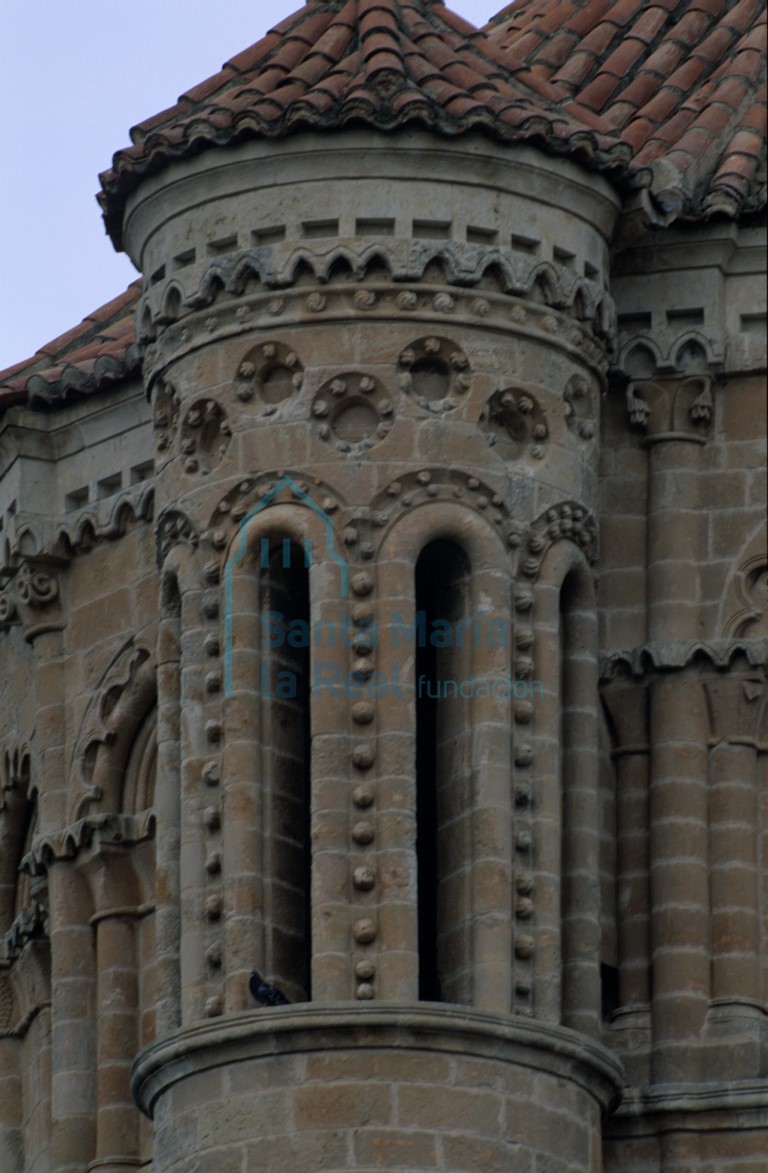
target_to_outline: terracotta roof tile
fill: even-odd
[[[446,24],[450,26],[454,31],[468,38],[473,38],[478,36],[478,29],[468,21],[456,13],[445,7],[442,13],[442,18]]]
[[[548,39],[536,28],[524,32],[517,43],[518,52],[515,57],[519,60],[527,59]]]
[[[722,16],[724,6],[722,0],[692,0],[690,6],[691,10],[697,10],[703,12],[712,19],[718,18]]]
[[[718,63],[722,61],[733,47],[738,35],[732,28],[720,26],[712,30],[693,50],[693,54],[710,63]]]
[[[568,28],[573,30],[581,39],[594,27],[595,23],[602,20],[611,8],[613,0],[594,0],[594,2],[581,7],[568,22]]]
[[[642,41],[647,44],[652,44],[664,27],[668,18],[668,8],[656,3],[648,7],[632,25],[631,36]]]
[[[670,74],[686,56],[686,49],[674,40],[670,40],[659,43],[646,59],[643,68],[654,74],[660,79],[668,78]],[[692,65],[696,62],[688,59],[687,64]]]
[[[610,134],[609,126],[576,101],[563,108],[563,95],[532,61],[507,63],[494,41],[432,0],[308,0],[306,6],[256,45],[230,60],[216,77],[188,92],[177,106],[139,125],[133,147],[117,153],[111,170],[102,175],[102,204],[109,233],[120,247],[125,198],[144,178],[178,159],[252,135],[280,136],[300,127],[334,128],[356,119],[389,131],[414,119],[440,133],[454,135],[478,127],[506,141],[534,136],[545,146],[564,154],[570,143],[589,154],[595,166],[619,172],[630,160],[627,147]],[[559,32],[559,23],[544,5],[545,28],[531,37],[536,45]],[[578,16],[580,0],[567,0],[566,11]],[[508,116],[514,105],[523,107],[526,117]]]
[[[624,125],[624,119],[617,111],[617,107],[626,103],[628,110],[628,115],[652,102],[663,98],[671,103],[679,102],[679,94],[673,98],[668,91],[660,90],[658,77],[646,71],[641,71],[628,84],[622,88],[619,99],[607,112],[606,116],[612,125]]]
[[[587,51],[580,47],[571,54],[566,62],[557,74],[554,80],[570,93],[574,92],[588,77],[599,59],[595,53]]]
[[[601,73],[580,92],[579,97],[582,102],[595,111],[601,110],[620,86],[620,77],[610,73]]]
[[[683,46],[690,47],[698,43],[712,24],[712,19],[708,14],[694,8],[691,8],[681,16],[680,20],[671,28],[667,37]]]
[[[642,10],[644,6],[643,0],[616,0],[611,9],[611,19],[620,25],[625,25],[631,22]]]
[[[90,319],[85,320],[56,338],[39,346],[37,354],[49,356],[64,352],[76,343],[80,339],[87,335],[94,325]]]
[[[536,27],[538,31],[546,33],[548,36],[562,28],[564,22],[578,10],[578,5],[569,0],[561,0],[560,4],[548,10],[544,8],[542,18],[537,20]]]
[[[667,85],[674,88],[682,94],[689,93],[707,70],[707,63],[699,58],[689,58],[671,72],[668,77]],[[649,59],[648,66],[652,63]]]
[[[615,11],[611,9],[611,19],[605,21],[590,31],[580,42],[580,46],[583,50],[591,52],[601,59],[624,34],[620,29]]]
[[[220,73],[204,82],[191,88],[183,93],[179,98],[179,102],[185,101],[191,106],[202,101],[221,86],[223,77],[236,75],[234,70],[228,70],[226,66]]]
[[[625,78],[633,69],[638,60],[644,55],[646,47],[643,41],[627,36],[601,65],[600,72],[611,74],[621,79]]]
[[[529,138],[559,153],[575,152],[595,165],[644,184],[653,180],[646,164],[662,157],[679,169],[686,216],[760,205],[765,193],[757,177],[764,148],[745,156],[753,161],[753,175],[745,195],[743,168],[727,170],[726,160],[740,154],[731,144],[755,105],[762,110],[765,69],[765,0],[551,0],[516,0],[481,32],[434,0],[309,0],[302,9],[225,65],[216,76],[184,93],[178,105],[142,123],[133,132],[134,146],[118,153],[102,180],[102,203],[108,228],[119,247],[125,198],[144,178],[175,160],[252,135],[276,137],[300,128],[333,129],[355,119],[388,131],[414,120],[449,136],[480,128],[504,141]],[[723,202],[717,194],[717,184],[729,185]]]
[[[736,170],[730,170],[726,161],[740,154],[732,148],[735,138],[754,116],[763,127],[765,115],[766,35],[766,0],[618,0],[582,0],[575,14],[570,0],[518,0],[492,21],[485,31],[512,68],[525,61],[536,64],[539,76],[565,95],[592,109],[634,151],[633,168],[644,183],[653,181],[646,167],[661,158],[680,171],[679,189],[685,200],[680,213],[694,217],[720,211],[732,215],[765,205],[765,184],[761,172],[765,159],[764,129]],[[560,64],[549,44],[573,31],[579,38]],[[546,29],[557,14],[560,18],[559,30],[546,37]]]
[[[653,134],[656,124],[647,117],[637,117],[626,128],[623,135],[624,141],[629,142],[635,152],[639,151]]]
[[[91,313],[77,326],[42,346],[35,355],[0,372],[0,412],[17,405],[51,406],[79,395],[95,393],[105,386],[130,377],[139,371],[138,353],[135,346],[134,311],[141,293],[141,281],[135,281],[125,292]]]
[[[578,41],[576,34],[571,30],[561,29],[548,41],[544,43],[534,59],[535,64],[544,63],[550,67],[546,72],[545,76],[551,76],[552,72],[564,63],[570,55]]]

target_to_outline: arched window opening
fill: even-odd
[[[471,823],[472,811],[469,703],[464,695],[470,675],[470,568],[465,553],[451,541],[432,541],[421,553],[416,566],[416,734],[419,999],[467,1003],[471,1002]]]
[[[309,575],[303,550],[295,543],[281,539],[269,543],[267,558],[262,548],[259,590],[262,634],[261,678],[258,685],[262,703],[263,752],[265,952],[264,968],[293,1002],[311,1000],[311,973],[310,718]]]
[[[560,904],[562,981],[561,990],[561,1021],[567,1026],[593,1034],[598,1028],[600,1012],[600,968],[599,828],[596,696],[595,615],[591,585],[579,568],[567,574],[562,584],[559,599],[560,683],[561,900]],[[611,972],[605,968],[605,1000],[613,999]]]
[[[122,812],[129,814],[137,814],[151,809],[154,804],[155,784],[157,765],[157,716],[155,708],[144,719],[136,732],[126,770],[123,787]]]
[[[25,829],[24,836],[20,843],[17,865],[17,878],[14,917],[19,917],[24,911],[33,907],[36,900],[39,896],[40,885],[39,878],[18,869],[24,859],[31,851],[39,828],[39,813],[36,800],[26,802]]]

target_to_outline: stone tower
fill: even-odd
[[[13,1173],[147,1168],[157,1173],[360,1170],[669,1173],[759,1169],[768,1157],[765,1034],[765,617],[756,600],[764,574],[758,431],[763,311],[757,305],[761,201],[754,4],[639,6],[518,2],[482,35],[432,0],[310,0],[300,12],[134,134],[102,179],[106,227],[143,280],[50,368],[8,373],[2,445],[20,444],[24,459],[0,463],[8,498],[0,611],[8,668],[2,814],[5,957],[0,975],[0,1150]],[[679,123],[641,90],[650,74],[679,92],[678,62],[710,62]],[[615,99],[618,42],[639,45],[635,101]],[[254,966],[290,1003],[259,1008],[248,990]],[[653,150],[637,136],[653,101]],[[705,47],[730,35],[722,66]],[[121,320],[135,306],[135,341]]]

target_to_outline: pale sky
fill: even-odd
[[[302,0],[130,0],[124,3],[106,3],[102,0],[0,0],[0,160],[0,371],[28,356],[126,288],[136,273],[125,254],[116,254],[106,235],[95,198],[99,173],[109,167],[113,152],[129,144],[129,127],[175,103],[180,93],[217,72],[225,60],[259,40],[269,28],[300,8]],[[504,6],[504,0],[450,0],[449,6],[479,27]]]

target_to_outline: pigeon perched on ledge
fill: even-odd
[[[249,981],[249,988],[254,999],[262,1005],[271,1007],[290,1004],[290,1000],[275,986],[264,980],[257,971],[253,969]]]

